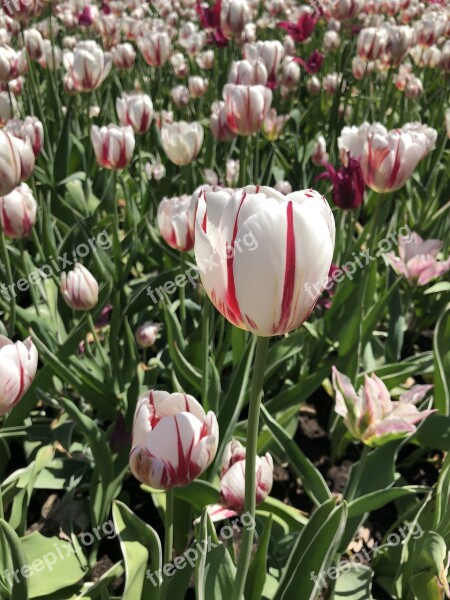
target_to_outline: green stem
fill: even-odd
[[[359,461],[358,461],[354,467],[355,471],[351,473],[348,485],[344,492],[344,497],[347,502],[351,502],[355,496],[356,489],[360,481],[362,475],[365,469],[367,457],[371,449],[370,447],[364,444]]]
[[[97,348],[101,356],[103,364],[106,366],[110,365],[110,361],[107,356],[105,350],[100,342],[90,311],[87,314],[87,320]]]
[[[174,498],[173,489],[171,489],[166,491],[165,527],[164,552],[163,564],[165,565],[172,562],[173,548],[173,518]]]
[[[249,142],[249,137],[243,135],[240,140],[239,168],[240,168],[239,174],[238,187],[243,187],[247,185],[247,174]]]
[[[256,502],[256,462],[259,419],[265,368],[270,338],[258,337],[251,393],[250,398],[248,420],[246,453],[245,472],[245,497],[244,510],[245,514],[255,518]],[[240,554],[232,596],[231,600],[242,600],[253,547],[254,533],[254,528],[244,528],[242,536]]]
[[[183,331],[184,331],[186,320],[185,293],[185,289],[184,286],[180,286],[179,289],[180,314],[180,320]],[[182,275],[185,271],[185,256],[184,252],[180,252],[180,269]]]
[[[8,332],[11,338],[14,334],[15,329],[16,311],[16,306],[14,284],[8,250],[6,246],[6,242],[3,230],[0,225],[0,244],[2,255],[6,270],[7,281],[8,287],[13,295],[11,299],[10,308],[9,322],[8,327]]]
[[[209,377],[209,336],[211,305],[210,301],[207,295],[205,293],[204,301],[204,305],[202,329],[202,363],[203,369],[202,392],[202,400],[205,411],[212,409],[209,405],[208,399]]]

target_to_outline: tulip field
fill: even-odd
[[[12,0],[2,0],[0,8],[0,600],[450,600],[450,0]]]

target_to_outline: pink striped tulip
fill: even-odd
[[[66,274],[65,272],[61,274],[61,281],[60,288],[64,300],[69,307],[76,311],[87,311],[95,307],[98,301],[98,283],[88,269],[79,263],[76,263],[74,269]]]
[[[117,170],[125,168],[131,160],[135,144],[135,138],[133,130],[131,126],[122,127],[112,124],[100,128],[94,125],[91,129],[91,139],[98,164],[108,169]]]
[[[147,132],[150,127],[153,114],[153,104],[151,98],[146,94],[139,93],[129,94],[123,93],[121,97],[116,99],[116,109],[120,122],[122,126],[131,126],[136,134],[141,134]]]
[[[204,288],[217,310],[234,325],[257,335],[266,337],[284,334],[298,327],[307,319],[323,289],[320,282],[326,283],[334,249],[335,227],[333,216],[325,198],[313,190],[295,192],[285,196],[272,188],[259,186],[248,186],[232,193],[226,190],[208,191],[200,196],[197,207],[195,237],[195,256]]]
[[[431,386],[415,386],[401,396],[398,401],[392,401],[388,390],[383,382],[374,374],[365,377],[365,382],[357,394],[348,377],[347,377],[333,367],[333,386],[336,393],[336,413],[343,417],[345,425],[354,438],[371,447],[380,446],[394,439],[402,438],[412,434],[416,431],[416,424],[422,421],[435,411],[431,410],[419,411],[415,404],[424,398]]]
[[[3,230],[6,236],[13,239],[23,239],[29,235],[36,221],[36,215],[37,205],[30,188],[24,182],[7,196],[0,197],[0,222]]]
[[[411,284],[424,285],[430,281],[444,274],[450,270],[450,258],[444,261],[438,261],[436,257],[443,244],[441,240],[423,240],[417,233],[413,232],[407,237],[400,236],[398,245],[399,253],[399,258],[393,253],[386,254],[386,257],[393,268],[397,273],[404,276]]]
[[[132,436],[132,447],[129,459],[130,467],[133,474],[139,481],[156,489],[167,490],[188,484],[204,472],[214,459],[217,449],[219,434],[216,416],[211,411],[206,414],[201,406],[192,396],[179,393],[170,394],[164,391],[151,391],[144,394],[139,398],[135,413]]]
[[[6,414],[18,403],[29,388],[36,374],[38,359],[38,353],[30,337],[24,342],[19,341],[15,343],[3,336],[0,336],[0,416]]]
[[[0,131],[0,195],[6,195],[13,191],[20,183],[21,177],[21,158],[18,146],[15,142],[16,138],[12,135],[1,130]]]

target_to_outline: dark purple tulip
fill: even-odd
[[[316,48],[309,57],[306,62],[301,58],[295,57],[294,61],[302,65],[308,74],[315,74],[319,72],[321,68],[322,63],[324,59],[324,55],[320,53]]]
[[[330,179],[333,184],[332,198],[336,206],[344,210],[348,210],[360,206],[363,201],[365,185],[361,167],[359,161],[349,156],[348,159],[348,166],[342,166],[337,170],[329,163],[324,163],[324,167],[326,168],[326,172],[320,175],[317,179],[322,179],[326,178]]]

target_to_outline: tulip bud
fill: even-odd
[[[244,509],[245,497],[245,465],[246,449],[236,440],[232,440],[225,448],[222,465],[220,486],[221,490],[221,505],[237,513],[241,513]],[[264,457],[256,456],[256,505],[260,504],[266,499],[270,492],[273,484],[273,461],[270,454],[266,453]]]
[[[189,73],[189,65],[185,57],[181,52],[177,52],[170,57],[170,62],[174,70],[174,73],[177,78],[182,79],[186,77]]]
[[[240,163],[238,160],[228,159],[226,163],[226,179],[227,185],[233,187],[237,185],[239,179],[240,169]]]
[[[20,183],[21,177],[21,159],[18,146],[14,141],[16,138],[12,135],[0,130],[0,195],[6,195],[13,191]]]
[[[174,103],[179,109],[188,105],[190,100],[190,96],[189,89],[183,85],[179,85],[172,88],[171,92],[171,96]]]
[[[307,88],[308,92],[311,96],[315,96],[319,94],[321,90],[321,85],[320,81],[317,76],[312,76],[307,82]]]
[[[248,186],[231,194],[226,191],[207,192],[199,198],[196,219],[195,242],[195,256],[204,288],[217,310],[234,325],[260,336],[280,335],[295,329],[307,319],[326,283],[334,248],[335,228],[333,216],[325,198],[313,190],[297,192],[284,196],[272,188],[260,186]]]
[[[321,135],[317,137],[316,142],[313,153],[311,157],[311,160],[315,166],[321,166],[328,161],[328,154],[326,151],[326,142],[324,136]]]
[[[139,37],[137,40],[137,44],[146,62],[150,66],[160,66],[166,63],[169,57],[171,50],[171,41],[167,32],[155,32]]]
[[[271,90],[261,85],[249,86],[226,84],[223,91],[223,96],[225,103],[225,111],[229,128],[236,134],[245,136],[252,135],[260,131],[263,123],[269,111],[272,100],[272,94]]]
[[[5,83],[14,79],[27,71],[27,63],[26,56],[24,51],[17,52],[12,48],[5,44],[5,45],[0,46],[0,82]]]
[[[136,134],[141,134],[147,132],[150,127],[153,114],[153,104],[151,98],[146,94],[128,94],[122,93],[121,98],[116,98],[116,108],[119,119],[122,126],[131,126]]]
[[[189,209],[191,200],[191,196],[187,195],[180,196],[182,197],[165,198],[161,201],[158,207],[157,218],[158,225],[161,235],[169,246],[181,252],[187,252],[193,248],[194,242],[189,229]]]
[[[211,411],[206,414],[200,404],[191,396],[179,393],[172,394],[162,391],[150,391],[139,398],[135,413],[132,436],[132,448],[129,459],[131,472],[139,481],[156,489],[168,490],[180,486],[186,485],[201,475],[212,462],[216,454],[219,435],[217,419]]]
[[[192,162],[197,156],[202,146],[204,134],[201,124],[197,122],[188,123],[184,121],[181,121],[170,124],[165,124],[161,129],[161,142],[165,152],[170,161],[179,166],[183,166]]]
[[[292,186],[288,181],[282,180],[284,181],[278,181],[273,188],[282,194],[285,195],[292,193]]]
[[[113,63],[116,68],[120,70],[124,70],[131,69],[134,65],[136,56],[136,52],[131,44],[127,42],[128,43],[118,44],[111,50]]]
[[[86,267],[77,262],[74,269],[67,274],[65,272],[61,274],[61,283],[60,288],[64,300],[69,307],[76,311],[87,311],[95,307],[98,301],[98,291],[99,287],[96,280]]]
[[[212,69],[214,66],[214,50],[207,50],[198,55],[194,58],[197,64],[201,69],[208,70]]]
[[[28,137],[24,140],[13,136],[13,142],[17,149],[19,154],[20,160],[21,171],[20,176],[20,180],[23,181],[27,180],[32,174],[34,170],[35,164],[35,157],[30,139]]]
[[[91,139],[98,164],[108,169],[119,170],[125,168],[129,163],[132,157],[135,144],[135,138],[133,130],[131,126],[122,127],[112,124],[100,128],[95,125],[91,127]]]
[[[44,133],[43,124],[35,116],[27,116],[23,121],[17,118],[11,119],[4,128],[4,131],[9,133],[23,141],[29,139],[32,145],[34,155],[37,157],[40,153],[42,149],[44,140]]]
[[[8,121],[14,117],[14,113],[18,111],[17,100],[6,91],[0,91],[0,126],[5,125]]]
[[[222,5],[220,17],[220,22],[221,28],[226,37],[230,38],[234,36],[240,36],[246,23],[250,21],[251,17],[251,13],[246,0],[226,0]]]
[[[290,57],[286,57],[283,63],[282,69],[281,82],[282,85],[290,90],[292,90],[296,88],[299,82],[301,74],[300,66]]]
[[[207,90],[208,86],[208,79],[197,76],[189,77],[188,83],[190,95],[194,98],[199,98],[204,96]]]
[[[29,187],[24,182],[22,184],[6,196],[0,197],[0,222],[3,230],[6,236],[13,239],[22,239],[28,236],[36,220],[36,216],[37,204]]]
[[[24,31],[24,35],[25,43],[26,48],[31,60],[35,61],[39,60],[42,55],[43,47],[43,38],[41,34],[36,28],[31,28]]]
[[[222,141],[229,141],[235,137],[235,133],[230,128],[227,121],[227,116],[225,110],[225,104],[222,100],[217,102],[214,102],[211,108],[212,112],[210,118],[210,127],[212,136],[217,140]]]
[[[326,75],[323,79],[322,84],[323,88],[330,96],[334,96],[336,93],[339,85],[342,78],[342,75],[335,72]]]
[[[22,342],[19,341],[15,343],[0,334],[0,416],[5,414],[11,410],[22,398],[29,388],[36,374],[38,359],[38,353],[30,338]]]
[[[324,49],[328,52],[332,52],[338,49],[340,44],[340,38],[338,33],[334,31],[328,31],[324,33],[323,43]]]
[[[159,326],[152,322],[146,322],[136,330],[135,337],[137,342],[140,347],[147,348],[153,346],[156,341],[157,335],[159,330]]]
[[[415,99],[420,96],[423,92],[423,85],[420,79],[414,76],[408,80],[405,89],[405,96],[410,99]]]

